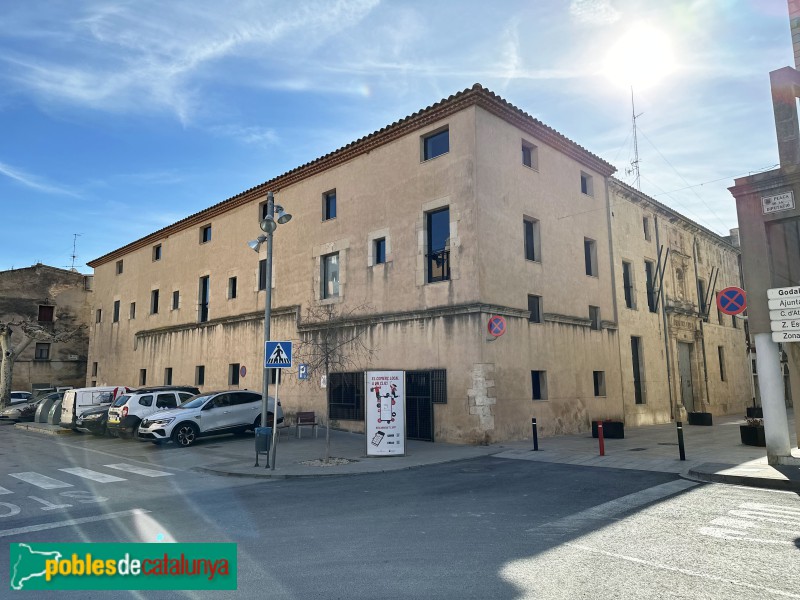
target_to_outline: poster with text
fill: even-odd
[[[405,376],[404,371],[368,371],[366,375],[366,443],[368,456],[401,456],[405,454]]]

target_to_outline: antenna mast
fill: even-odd
[[[75,259],[77,258],[76,249],[77,239],[81,234],[76,233],[72,235],[74,236],[73,243],[73,251],[71,256],[72,260],[71,266],[71,270],[75,270]]]
[[[640,190],[640,181],[639,158],[638,147],[637,124],[637,117],[642,115],[643,113],[637,115],[635,111],[634,94],[632,85],[631,88],[632,123],[633,134],[634,154],[634,158],[631,162],[631,166],[625,173],[634,175],[634,184],[637,189]]]

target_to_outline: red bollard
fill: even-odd
[[[597,429],[598,431],[599,446],[600,456],[605,456],[604,447],[604,442],[603,423],[602,421],[598,421]]]

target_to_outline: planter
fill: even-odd
[[[763,411],[762,407],[748,407],[746,410],[746,414],[747,418],[763,418]]]
[[[620,421],[603,420],[603,427],[604,439],[624,439],[624,423]],[[598,421],[592,421],[592,434],[593,438],[598,438]]]
[[[742,444],[752,446],[766,446],[765,435],[765,431],[763,426],[740,425],[740,435]]]
[[[688,412],[688,423],[691,425],[712,426],[712,414],[707,412]]]

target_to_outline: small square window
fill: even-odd
[[[136,305],[135,301],[130,303],[129,318],[131,319],[135,319],[136,315]]]
[[[233,363],[229,365],[229,374],[228,381],[229,385],[239,385],[240,369],[240,363]]]
[[[541,296],[533,295],[528,295],[528,309],[530,312],[529,318],[529,322],[534,323],[542,323],[542,300]]]
[[[196,366],[195,373],[195,386],[203,386],[205,381],[205,365],[200,365]]]
[[[161,260],[161,254],[162,248],[161,244],[158,244],[152,247],[152,259],[153,261],[157,261]]]
[[[538,148],[532,144],[523,140],[521,145],[522,157],[522,164],[527,167],[538,170]]]
[[[102,309],[98,308],[97,310],[96,308],[96,323],[101,323],[102,317]]]
[[[589,312],[590,326],[592,330],[600,330],[601,328],[600,307],[589,305]]]
[[[176,291],[173,291],[172,300],[172,308],[173,310],[177,310],[179,309],[180,299],[180,294],[178,290],[174,290]]]
[[[120,301],[118,300],[114,302],[113,309],[113,317],[112,321],[115,323],[119,322],[120,312]]]
[[[425,161],[432,159],[449,152],[449,128],[444,129],[427,135],[422,137],[422,160]]]
[[[547,392],[546,371],[531,371],[532,391],[532,400],[547,400]]]
[[[146,369],[140,369],[139,374],[139,385],[142,386],[146,385],[147,381],[147,373]]]
[[[339,296],[339,281],[340,277],[339,268],[339,253],[334,253],[322,257],[322,295],[323,299],[334,298]]]
[[[116,274],[119,275],[123,273],[123,260],[118,260],[116,263]]]
[[[386,262],[386,238],[380,238],[373,241],[374,264],[382,264]]]
[[[597,258],[596,241],[584,237],[585,270],[586,276],[598,276]]]
[[[212,231],[212,225],[205,225],[200,230],[200,243],[206,243],[211,241]]]
[[[336,190],[334,189],[323,194],[323,221],[330,220],[336,218],[337,214],[336,194]]]
[[[36,343],[35,350],[35,360],[49,360],[50,356],[50,343]]]
[[[164,385],[172,385],[172,371],[173,371],[171,367],[167,367],[169,368],[165,368],[164,375]]]
[[[237,277],[230,277],[228,281],[228,299],[235,299],[237,296]]]
[[[606,396],[605,373],[604,371],[593,371],[593,377],[594,397],[602,397]]]
[[[586,173],[581,172],[581,192],[586,195],[593,196],[593,180],[592,176]]]
[[[38,310],[38,322],[52,322],[54,319],[54,306],[44,305],[39,305]]]

